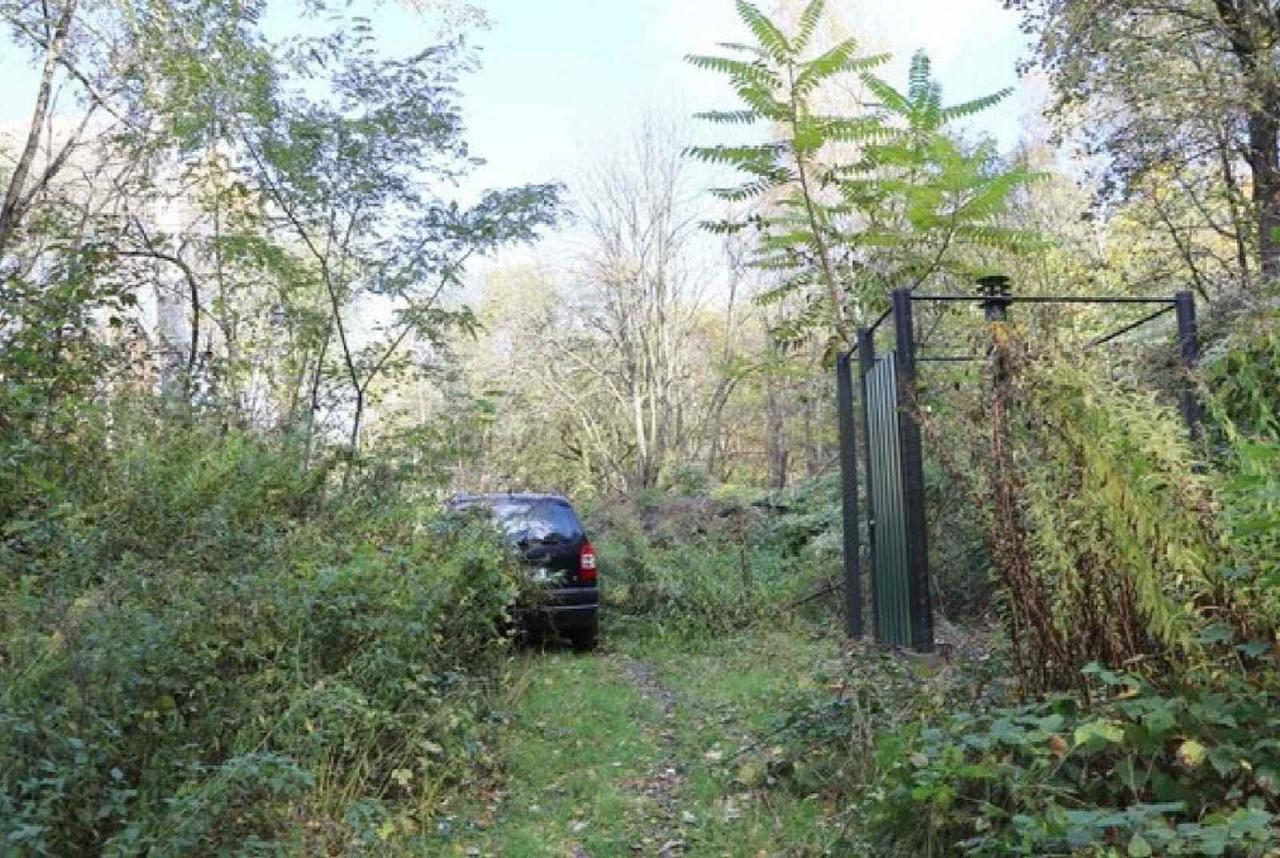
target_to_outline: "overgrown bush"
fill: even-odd
[[[5,491],[9,508],[0,543],[0,841],[23,854],[253,854],[287,847],[311,852],[342,851],[422,829],[442,791],[484,764],[487,699],[504,647],[497,625],[515,591],[516,578],[501,545],[484,531],[437,522],[395,482],[367,480],[356,470],[341,490],[323,467],[305,468],[301,451],[191,420],[161,419],[123,410],[103,426],[92,473],[30,464]]]
[[[604,575],[604,595],[612,620],[642,619],[657,630],[696,634],[743,628],[762,619],[802,609],[822,611],[840,603],[832,586],[839,578],[839,508],[835,478],[823,478],[786,492],[756,496],[753,501],[716,500],[706,496],[651,496],[644,504],[616,503],[604,505],[591,516]]]
[[[952,855],[1208,855],[1265,856],[1280,846],[1280,702],[1271,686],[1228,674],[1218,681],[1158,687],[1143,677],[1089,665],[1082,674],[1090,693],[1057,693],[1023,704],[1001,657],[940,667],[868,647],[851,649],[839,665],[796,693],[773,735],[781,753],[771,764],[778,788],[833,797],[846,823],[830,846],[835,853],[885,856]]]
[[[1265,617],[1280,617],[1280,326],[1280,313],[1273,311],[1236,331],[1227,341],[1223,352],[1206,368],[1212,435],[1217,448],[1217,463],[1223,474],[1223,519],[1232,547],[1232,562],[1226,573],[1251,603],[1258,603]]]
[[[1248,436],[1280,439],[1280,310],[1270,310],[1233,319],[1231,333],[1211,353],[1205,374],[1205,387],[1214,402],[1214,415],[1219,426],[1228,422],[1238,431]]]
[[[1022,440],[1023,501],[1038,592],[1043,594],[1044,617],[1020,611],[1024,639],[1038,636],[1044,646],[1022,648],[1025,669],[1047,677],[1035,685],[1063,687],[1087,662],[1096,661],[1117,667],[1145,658],[1151,669],[1191,664],[1203,660],[1198,633],[1211,622],[1238,622],[1240,607],[1220,571],[1227,552],[1215,513],[1214,483],[1201,467],[1183,422],[1153,395],[1127,391],[1089,367],[1073,367],[1057,360],[1028,368],[1026,406],[1030,427]],[[1033,594],[1021,589],[1004,594],[1010,603],[1030,604]],[[1037,623],[1052,624],[1048,629],[1034,628]]]
[[[972,503],[964,485],[938,463],[932,444],[925,447],[925,503],[930,515],[928,537],[929,564],[935,611],[951,621],[972,624],[984,623],[990,614],[994,598],[994,584],[990,560],[984,537],[984,518],[982,509]]]
[[[1007,636],[976,662],[936,666],[876,651],[854,650],[838,673],[799,696],[781,719],[788,759],[781,782],[806,795],[823,790],[838,797],[848,821],[838,847],[858,855],[1274,855],[1280,847],[1280,689],[1276,681],[1280,522],[1280,448],[1261,408],[1239,404],[1269,402],[1276,392],[1230,388],[1230,399],[1210,399],[1209,445],[1197,446],[1166,402],[1081,367],[1054,363],[1025,369],[1001,406],[1009,408],[1007,428],[946,449],[944,465],[954,474],[968,473],[973,499],[994,526],[998,499],[1015,499],[1001,523],[1022,529],[1026,576],[1002,579]],[[974,452],[1001,443],[1006,471],[981,465]],[[1043,647],[1019,638],[1032,620],[1044,621]],[[1240,362],[1229,348],[1224,364]],[[994,483],[1010,480],[1003,496]]]
[[[879,855],[958,854],[983,855],[1266,855],[1280,844],[1275,824],[1280,807],[1280,709],[1277,698],[1239,681],[1214,690],[1198,687],[1161,691],[1135,676],[1113,673],[1094,664],[1084,673],[1096,682],[1091,705],[1076,696],[1056,695],[1028,705],[957,713],[881,735],[876,745],[882,777],[869,803],[867,819]]]
[[[1091,362],[1060,356],[1050,345],[1031,350],[1011,326],[992,327],[992,360],[987,379],[967,406],[957,409],[946,426],[934,417],[925,418],[932,445],[951,479],[965,486],[979,515],[998,587],[995,595],[1025,694],[1079,686],[1081,667],[1094,661],[1116,668],[1129,665],[1152,676],[1206,667],[1223,654],[1202,644],[1202,631],[1223,624],[1241,638],[1272,640],[1278,615],[1267,606],[1265,571],[1245,557],[1258,554],[1233,534],[1234,522],[1259,519],[1239,512],[1251,504],[1242,479],[1255,489],[1266,479],[1256,462],[1267,460],[1266,449],[1229,446],[1229,455],[1215,459],[1192,439],[1171,401]],[[947,444],[943,432],[962,441]]]

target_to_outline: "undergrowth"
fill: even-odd
[[[1005,401],[1017,410],[1009,432],[994,437],[1011,445],[1004,475],[973,464],[988,438],[951,446],[946,464],[954,474],[970,474],[976,504],[996,495],[995,480],[1009,479],[1018,505],[996,524],[1022,521],[1029,549],[1020,573],[1000,580],[1006,627],[978,657],[939,666],[863,647],[849,651],[841,669],[792,701],[778,719],[789,759],[778,788],[838,795],[846,835],[833,848],[870,855],[1270,856],[1280,848],[1280,686],[1276,684],[1280,577],[1280,436],[1273,417],[1280,376],[1275,372],[1274,335],[1235,337],[1206,372],[1210,381],[1230,376],[1233,383],[1208,399],[1210,420],[1203,438],[1192,442],[1166,403],[1075,367],[1057,365],[1028,371]],[[997,566],[1010,556],[989,536]]]
[[[748,499],[735,492],[720,500],[715,495],[654,497],[640,504],[622,502],[604,503],[592,512],[589,520],[606,574],[603,594],[611,622],[641,626],[646,634],[712,635],[746,628],[770,618],[800,612],[830,616],[839,599],[840,561],[838,487],[834,477],[825,477],[788,491],[769,494],[758,492]]]
[[[840,796],[843,838],[831,848],[876,856],[961,855],[1074,855],[1087,856],[1212,855],[1263,856],[1280,846],[1275,826],[1280,812],[1280,702],[1274,693],[1241,679],[1158,687],[1138,676],[1090,664],[1081,675],[1091,689],[1089,700],[1075,693],[1052,694],[1021,704],[999,658],[940,667],[858,647],[777,717],[786,758],[777,788],[803,795],[821,792]]]
[[[356,852],[423,833],[449,792],[487,765],[491,696],[505,648],[496,628],[517,584],[506,554],[485,530],[435,522],[408,486],[352,471],[344,483],[328,465],[305,467],[303,449],[203,423],[120,408],[107,417],[77,415],[75,459],[52,461],[38,449],[5,449],[20,466],[3,488],[0,545],[0,840],[7,854],[235,854]]]

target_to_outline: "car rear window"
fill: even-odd
[[[565,541],[576,541],[583,536],[582,526],[572,508],[565,502],[546,499],[496,498],[483,500],[483,504],[491,508],[497,521],[512,542],[525,540],[534,541],[556,538]]]

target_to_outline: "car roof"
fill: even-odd
[[[535,502],[541,501],[561,503],[569,505],[569,501],[561,495],[546,493],[524,493],[509,492],[505,493],[459,494],[449,499],[447,505],[459,505],[468,503],[501,501],[505,500]]]

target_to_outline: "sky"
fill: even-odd
[[[482,68],[462,84],[471,151],[488,162],[475,180],[490,187],[570,178],[595,144],[620,137],[645,110],[683,116],[703,109],[731,106],[733,97],[714,74],[698,71],[683,61],[688,53],[715,52],[715,42],[746,39],[730,0],[471,0],[484,10],[491,23],[471,37],[481,50]],[[1025,47],[1015,14],[1004,9],[1000,0],[831,0],[831,7],[871,49],[893,51],[896,61],[882,72],[895,84],[905,81],[906,62],[918,47],[929,51],[949,101],[959,101],[1018,84],[1014,66]],[[7,81],[0,103],[0,128],[20,127],[29,116],[34,97],[35,71],[8,43],[0,42],[0,80]],[[385,1],[372,12],[374,26],[389,52],[411,51],[430,43],[439,30],[429,17]],[[1021,118],[1029,109],[1026,98],[1015,97],[980,118],[977,129],[993,134],[1005,148],[1017,143]],[[273,30],[287,33],[292,19],[283,3],[268,20]]]
[[[440,20],[410,7],[470,2],[482,8],[489,22],[470,37],[481,53],[481,68],[461,83],[470,152],[486,161],[455,193],[464,204],[487,188],[556,181],[571,184],[600,146],[621,140],[646,112],[685,118],[700,110],[735,107],[733,94],[717,75],[692,68],[684,59],[689,53],[715,53],[717,42],[749,40],[729,0],[383,0],[377,3],[353,3],[354,10],[370,15],[380,43],[389,54],[410,54],[438,40]],[[1001,0],[829,0],[830,7],[871,52],[891,51],[896,59],[880,73],[896,86],[903,87],[911,54],[922,47],[930,54],[947,102],[954,103],[1019,85],[1015,65],[1027,48],[1015,14],[1004,9]],[[0,135],[24,134],[35,97],[36,69],[5,40],[0,42]],[[1035,109],[1035,96],[1023,93],[974,119],[972,130],[993,135],[1005,150],[1018,143],[1023,118]],[[471,278],[476,284],[502,265],[571,255],[575,246],[572,229],[558,232],[535,249],[509,251],[474,267]],[[296,0],[271,0],[266,24],[272,36],[286,36],[298,27]],[[720,129],[706,127],[703,142],[716,142]],[[689,129],[698,141],[699,125],[690,119]]]
[[[490,162],[485,173],[494,185],[567,177],[597,141],[617,138],[645,110],[683,114],[733,105],[733,97],[716,75],[694,69],[683,60],[686,54],[716,52],[716,42],[747,40],[730,0],[481,0],[491,19],[491,28],[479,35],[484,66],[466,85],[466,108],[473,150]],[[922,47],[931,55],[949,101],[961,101],[1019,84],[1014,66],[1026,47],[1015,14],[1004,9],[1000,0],[832,0],[831,5],[873,51],[891,50],[896,60],[881,73],[897,86],[904,82],[911,53]],[[1027,99],[1015,96],[979,119],[978,129],[994,135],[1005,149],[1017,142]]]

